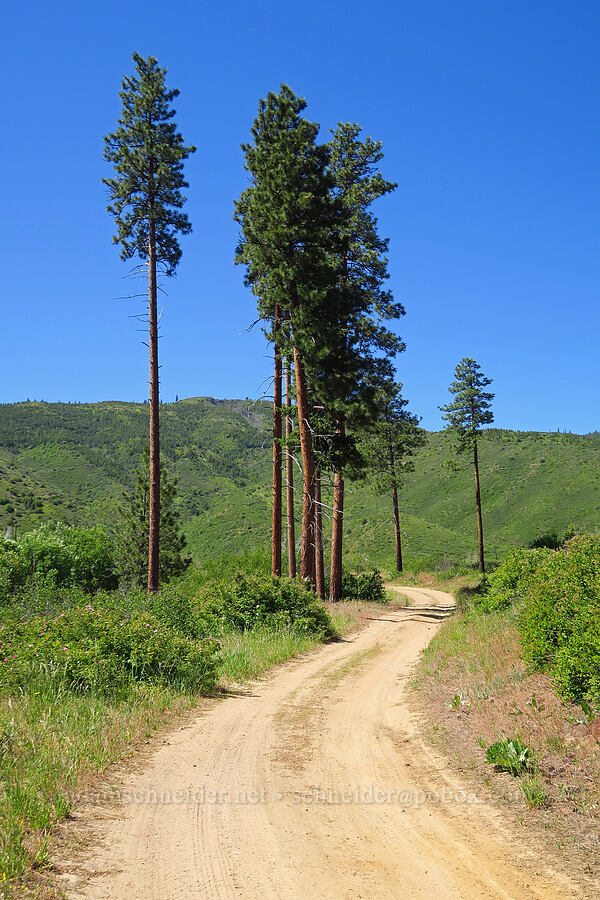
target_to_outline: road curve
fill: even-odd
[[[498,813],[472,795],[448,771],[444,762],[421,738],[405,698],[406,680],[418,657],[452,607],[452,597],[440,591],[402,587],[413,605],[402,611],[376,612],[363,630],[276,668],[268,677],[206,707],[183,729],[172,732],[138,771],[119,776],[117,802],[80,808],[73,832],[85,833],[85,848],[60,862],[62,888],[71,900],[190,900],[194,898],[260,898],[264,900],[340,898],[427,898],[431,900],[477,900],[481,898],[557,898],[579,896],[576,888],[517,844]]]

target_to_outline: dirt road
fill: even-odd
[[[119,802],[78,812],[88,833],[87,850],[72,866],[61,865],[67,897],[108,900],[190,900],[194,898],[309,898],[415,898],[471,900],[482,898],[551,898],[578,896],[577,890],[516,841],[497,813],[458,784],[439,757],[420,738],[405,698],[406,680],[417,658],[451,608],[452,597],[439,591],[401,588],[414,604],[405,610],[377,614],[362,631],[278,668],[266,679],[211,705],[184,729],[175,731],[140,771],[123,777]]]

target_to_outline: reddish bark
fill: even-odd
[[[403,572],[403,566],[399,517],[398,494],[396,485],[394,483],[392,492],[393,496],[394,519],[395,535],[396,567],[398,572]]]
[[[322,524],[321,483],[320,472],[317,471],[315,479],[315,560],[316,582],[316,590],[317,594],[320,599],[325,599],[325,585],[324,562]]]
[[[286,406],[287,413],[286,418],[286,481],[287,521],[288,569],[290,578],[296,578],[296,558],[295,535],[293,464],[293,459],[289,447],[289,443],[292,432],[291,403],[292,397],[290,360],[286,360],[285,372]]]
[[[278,341],[280,322],[280,309],[276,304],[274,319],[274,398],[273,421],[273,494],[272,517],[272,575],[280,577],[282,573],[282,560],[281,549],[282,527],[282,418],[281,410],[282,404],[282,360]]]
[[[474,458],[474,468],[477,514],[478,536],[479,566],[479,570],[485,573],[484,547],[483,532],[480,488],[477,443],[475,439],[473,444]]]
[[[315,509],[314,498],[315,465],[311,432],[308,414],[308,396],[307,383],[304,368],[297,345],[294,340],[294,359],[296,390],[296,397],[299,425],[299,431],[303,470],[303,498],[300,577],[307,580],[315,587],[315,543],[314,539],[315,519],[314,513]],[[291,314],[292,336],[294,324],[294,311],[292,305]]]
[[[149,437],[150,445],[150,473],[148,593],[157,592],[159,585],[160,508],[160,449],[159,426],[159,383],[158,360],[157,290],[155,224],[151,215],[149,221],[148,256],[149,288],[149,343],[150,409]]]
[[[333,510],[332,519],[331,554],[330,587],[330,601],[339,601],[342,597],[342,555],[343,533],[344,487],[344,480],[340,471],[335,471],[334,476]]]
[[[403,572],[403,566],[399,515],[398,494],[395,470],[396,466],[393,448],[388,431],[388,440],[390,441],[388,447],[393,504],[394,516],[395,540],[396,562],[396,568],[398,572]]]

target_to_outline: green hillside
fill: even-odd
[[[53,404],[29,402],[0,406],[0,530],[16,526],[20,533],[47,519],[89,524],[101,522],[113,530],[120,498],[133,484],[133,474],[146,441],[148,406],[115,401],[96,404]],[[161,431],[163,459],[179,480],[179,501],[190,547],[198,558],[255,548],[268,542],[270,523],[270,409],[267,403],[193,398],[161,406]],[[544,530],[564,531],[570,524],[596,530],[600,524],[600,441],[597,436],[492,430],[486,433],[481,446],[482,486],[486,540],[492,558],[512,546],[527,543]],[[407,484],[402,503],[407,562],[426,556],[464,559],[476,550],[472,471],[468,464],[455,473],[442,464],[453,455],[450,439],[445,433],[432,433]],[[388,498],[375,496],[368,484],[349,484],[347,500],[346,543],[348,561],[390,566],[392,558],[391,508]]]

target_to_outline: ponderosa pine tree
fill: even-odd
[[[124,582],[141,586],[147,583],[150,500],[150,456],[149,447],[145,445],[140,466],[136,473],[136,483],[134,492],[123,496],[124,502],[120,509],[121,520],[118,527],[116,543],[118,575]],[[191,557],[185,556],[186,538],[181,532],[179,512],[175,504],[178,480],[169,478],[165,469],[161,464],[160,489],[161,493],[160,514],[160,529],[161,535],[159,559],[159,576],[161,581],[183,574],[191,563]]]
[[[335,234],[331,244],[331,258],[335,273],[335,290],[329,292],[319,318],[321,333],[321,357],[317,362],[313,376],[322,403],[335,423],[335,453],[331,551],[330,600],[341,600],[344,491],[344,467],[356,455],[355,434],[377,417],[376,391],[392,379],[392,358],[404,348],[404,342],[383,323],[401,318],[405,311],[384,286],[388,277],[387,260],[388,241],[378,235],[377,220],[370,209],[374,201],[395,189],[396,185],[384,179],[377,167],[383,157],[382,144],[369,138],[361,139],[361,128],[355,124],[340,122],[329,145],[330,159],[329,172],[332,182],[332,201],[335,211]]]
[[[444,418],[448,423],[447,427],[457,438],[457,449],[459,453],[472,452],[473,456],[477,517],[479,564],[480,571],[485,572],[484,545],[480,486],[478,451],[478,440],[482,426],[492,424],[494,419],[490,404],[495,395],[484,390],[493,381],[482,373],[481,368],[476,361],[470,358],[463,358],[457,365],[455,371],[455,380],[448,389],[454,398],[448,405],[440,407]]]
[[[402,384],[391,383],[378,393],[379,415],[373,427],[369,429],[364,440],[363,449],[375,489],[381,494],[391,494],[394,520],[396,570],[402,572],[403,566],[398,493],[404,483],[406,473],[414,470],[414,456],[419,448],[426,442],[426,433],[419,425],[419,418],[406,410],[408,401],[401,396]]]
[[[271,93],[259,103],[258,115],[251,128],[252,144],[243,145],[245,164],[251,183],[235,204],[235,218],[241,227],[241,236],[236,253],[236,262],[246,266],[245,282],[257,297],[259,315],[266,324],[267,337],[275,343],[278,337],[274,328],[276,305],[287,324],[278,345],[280,353],[293,353],[298,424],[303,470],[302,530],[300,576],[315,584],[315,470],[310,423],[308,387],[304,358],[316,336],[319,324],[313,309],[313,298],[322,288],[323,280],[332,277],[323,249],[329,245],[331,226],[330,180],[327,173],[328,149],[316,143],[319,127],[301,116],[307,104],[285,84],[277,93]]]
[[[173,120],[176,111],[170,106],[180,91],[167,89],[165,81],[166,70],[159,67],[156,59],[133,53],[135,75],[124,77],[120,94],[122,109],[117,130],[105,138],[104,158],[115,165],[115,178],[104,180],[109,192],[109,211],[115,218],[118,233],[112,240],[121,245],[121,259],[139,258],[147,266],[148,292],[150,424],[150,477],[148,553],[148,592],[157,591],[159,583],[160,523],[160,465],[157,278],[159,274],[173,276],[182,254],[177,236],[191,232],[190,220],[181,211],[185,200],[181,190],[189,186],[183,177],[183,163],[196,148],[185,144]]]

